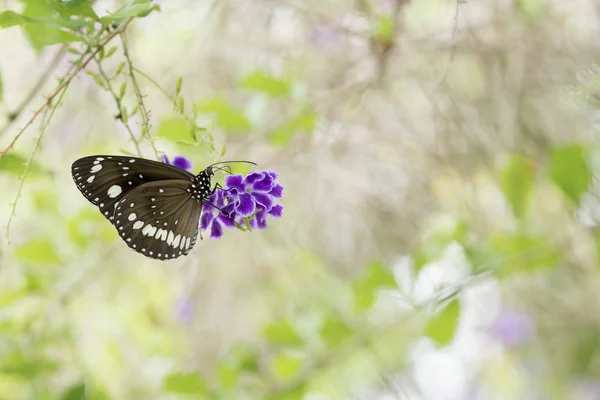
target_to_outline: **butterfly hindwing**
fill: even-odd
[[[77,187],[90,202],[98,207],[103,215],[114,224],[113,215],[115,205],[128,193],[141,185],[151,182],[165,180],[180,180],[193,181],[194,175],[182,169],[159,162],[135,157],[108,155],[98,155],[80,158],[72,164],[72,177]]]
[[[173,259],[186,254],[192,249],[197,239],[200,215],[202,210],[202,203],[201,199],[191,196],[192,183],[188,180],[166,180],[142,184],[124,195],[117,204],[114,213],[114,223],[120,236],[130,248],[148,257],[162,260]]]

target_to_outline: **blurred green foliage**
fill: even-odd
[[[308,180],[311,170],[288,171],[291,192],[292,216],[280,220],[285,229],[267,229],[263,236],[235,233],[229,248],[217,247],[212,258],[200,251],[180,265],[226,274],[229,285],[244,289],[231,298],[247,301],[234,316],[219,310],[204,298],[194,302],[193,296],[226,292],[215,277],[190,279],[178,268],[140,265],[144,260],[115,251],[118,235],[102,215],[90,207],[78,209],[64,199],[74,193],[54,184],[65,176],[45,157],[28,157],[21,148],[0,155],[0,178],[12,189],[2,193],[3,201],[13,194],[31,220],[19,219],[18,240],[1,248],[0,313],[0,399],[82,399],[177,398],[299,400],[312,393],[333,399],[357,397],[356,393],[390,389],[387,380],[404,373],[414,364],[407,355],[413,343],[426,339],[438,348],[455,347],[466,307],[464,302],[471,282],[485,276],[510,292],[522,289],[541,303],[560,295],[557,290],[540,293],[528,288],[545,281],[564,283],[572,279],[595,290],[600,263],[600,235],[576,218],[594,195],[595,142],[571,136],[563,141],[546,140],[534,150],[525,145],[490,151],[481,143],[460,145],[448,164],[459,179],[442,178],[448,186],[430,220],[415,225],[378,220],[372,201],[389,198],[395,213],[405,213],[396,197],[378,192],[366,202],[368,211],[346,208],[335,192],[321,193],[322,187]],[[20,28],[38,56],[57,43],[68,47],[70,73],[89,61],[80,77],[92,80],[90,92],[106,94],[124,132],[118,143],[127,154],[155,154],[165,149],[187,153],[198,165],[257,147],[256,154],[281,154],[288,167],[293,165],[302,138],[309,137],[316,143],[315,178],[365,175],[369,188],[376,179],[366,174],[372,164],[394,164],[397,122],[381,128],[379,119],[394,114],[402,102],[392,96],[373,98],[385,85],[369,82],[370,87],[334,87],[341,75],[329,74],[327,57],[303,60],[289,49],[290,65],[280,69],[253,66],[232,72],[230,92],[196,94],[192,83],[180,76],[167,84],[147,72],[112,31],[161,10],[153,0],[125,0],[112,12],[102,13],[88,0],[23,0],[21,9],[0,12],[0,28]],[[547,361],[557,382],[597,376],[597,323],[586,316],[567,314],[585,333],[559,343],[569,356]],[[342,262],[335,259],[335,246],[321,244],[324,199],[336,205],[326,215],[336,222],[336,213],[358,221],[359,235],[345,250],[353,254]],[[313,102],[300,89],[310,87],[309,68],[323,61],[324,91],[341,92],[332,103],[349,103],[338,118],[350,121],[341,131],[361,126],[344,140],[326,133],[334,124],[324,96]],[[399,17],[363,3],[356,17],[364,18],[363,45],[374,39],[393,48],[400,30]],[[460,249],[465,280],[439,281],[426,300],[409,298],[437,267],[438,275],[452,275],[451,249]],[[475,90],[456,90],[442,107],[487,94],[486,66],[490,51],[468,57],[480,73]],[[549,5],[541,0],[518,0],[516,12],[533,29],[544,22]],[[436,179],[435,165],[444,161],[442,152],[431,155],[429,141],[424,152],[406,165],[434,171],[423,191]],[[334,143],[329,151],[341,160],[346,148],[358,147],[349,164],[318,165],[327,141]],[[166,105],[156,116],[147,109],[148,94],[140,92],[140,80],[155,88]],[[379,228],[392,245],[382,253],[362,251],[361,246],[373,239]],[[250,280],[247,269],[277,267],[268,277],[254,278],[259,289],[246,287],[238,281]],[[449,91],[474,78],[463,70],[437,86]],[[358,198],[362,181],[347,178],[341,198]],[[179,297],[207,309],[174,312],[169,306]],[[296,258],[302,224],[311,224],[307,248]],[[223,339],[213,333],[222,322],[215,314],[237,327]],[[238,252],[244,261],[233,263],[240,278],[222,260]],[[410,230],[410,247],[398,241],[395,230]],[[85,151],[113,148],[115,142],[88,144]],[[234,241],[265,240],[259,251]],[[573,252],[568,234],[577,231],[582,243]],[[399,168],[381,186],[392,187],[402,174]],[[401,279],[398,258],[406,257],[410,266]],[[377,53],[372,62],[382,70],[387,57]],[[64,106],[59,95],[46,108],[54,111]],[[348,225],[340,224],[335,233],[342,244]],[[0,102],[5,100],[5,74],[0,73]],[[16,191],[12,191],[25,176],[38,177]],[[233,165],[233,173],[249,172],[248,164]],[[406,60],[390,73],[400,74],[413,60]],[[459,191],[464,203],[452,203],[452,190]],[[213,318],[201,329],[195,326],[200,318]],[[494,66],[513,65],[509,59],[500,59]],[[314,199],[319,199],[302,208],[294,203]],[[530,112],[518,122],[529,127]],[[485,203],[483,193],[500,201]],[[412,87],[399,84],[394,90],[402,92]],[[436,160],[419,166],[419,157]],[[419,65],[432,65],[429,54]],[[40,134],[34,146],[46,145]],[[523,357],[531,362],[533,352],[524,352]],[[357,59],[348,58],[344,63],[355,66]],[[420,101],[412,93],[406,103]],[[553,361],[569,371],[553,369]],[[372,131],[379,128],[385,133],[377,137]],[[562,312],[555,302],[551,313]],[[56,77],[61,85],[68,73]],[[12,220],[15,209],[5,211]],[[484,203],[483,212],[473,205]],[[65,134],[62,143],[73,140]]]

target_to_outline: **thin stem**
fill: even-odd
[[[17,134],[5,149],[0,154],[0,159],[2,159],[7,152],[12,148],[23,133],[51,103],[54,98],[65,88],[66,88],[79,72],[84,69],[95,56],[117,35],[124,31],[133,18],[129,18],[115,29],[107,34],[107,35],[90,54],[87,58],[84,58],[85,54],[80,58],[82,62],[78,64],[74,71],[65,79],[61,83],[46,100],[43,105],[36,110],[33,115],[21,130]]]
[[[0,131],[0,136],[2,136],[18,118],[44,85],[48,78],[55,69],[66,54],[67,45],[63,45],[59,50],[40,78],[38,80],[27,95],[15,109],[15,110],[9,113],[8,114],[9,121]]]
[[[122,101],[116,93],[113,88],[111,82],[109,78],[106,74],[103,69],[100,61],[96,57],[95,61],[98,67],[100,75],[101,75],[105,82],[109,91],[113,97],[116,103],[116,105],[119,111],[120,119],[123,124],[128,132],[139,156],[142,157],[142,154],[138,143],[131,128],[128,123],[126,123],[121,114],[123,111]]]
[[[45,109],[44,114],[40,128],[40,133],[37,139],[33,150],[29,158],[19,185],[15,199],[12,205],[11,211],[6,228],[6,236],[10,244],[9,232],[10,234],[10,227],[12,220],[16,213],[17,202],[21,195],[24,184],[30,170],[35,154],[40,147],[42,138],[51,120],[59,105],[60,105],[68,87],[68,83],[56,95],[60,94],[55,105]]]
[[[133,64],[130,57],[126,38],[124,33],[120,35],[123,46],[123,50],[127,63],[130,77],[141,113],[142,117],[142,134],[149,142],[155,154],[156,159],[159,159],[159,155],[155,146],[154,141],[150,134],[150,130],[151,126],[149,118],[149,112],[145,106],[141,92],[135,76]]]

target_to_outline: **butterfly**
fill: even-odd
[[[213,187],[211,181],[215,170],[226,170],[227,167],[215,167],[215,165],[231,162],[244,162],[257,165],[249,161],[228,161],[211,164],[197,175],[165,163],[134,157],[110,155],[96,155],[79,158],[71,166],[72,177],[77,187],[87,200],[99,208],[100,212],[113,224],[122,240],[133,250],[147,257],[162,260],[174,259],[189,253],[196,243],[199,229],[199,221],[204,203],[210,203],[210,197],[220,186],[217,182]]]

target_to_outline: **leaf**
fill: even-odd
[[[520,155],[514,155],[511,159],[506,167],[502,172],[501,177],[501,186],[504,193],[511,206],[516,217],[522,218],[526,209],[527,201],[534,179],[534,165],[530,160]]]
[[[54,8],[64,17],[71,17],[73,16],[88,17],[96,21],[101,20],[94,11],[91,4],[91,0],[72,0],[68,1],[62,0],[53,0]]]
[[[73,385],[61,396],[61,400],[81,400],[85,399],[85,385],[82,381]]]
[[[597,357],[600,346],[600,341],[597,334],[588,334],[578,340],[573,353],[573,362],[572,371],[579,376],[584,376],[590,372],[590,368],[593,362]]]
[[[189,143],[195,143],[196,139],[192,128],[186,120],[180,117],[172,116],[163,119],[160,123],[157,130],[157,136],[165,138],[175,142],[179,142],[181,141]]]
[[[487,244],[481,249],[469,249],[467,255],[474,266],[476,270],[490,270],[499,276],[506,276],[514,274],[535,271],[540,269],[552,267],[557,264],[561,257],[561,255],[557,248],[548,239],[541,237],[536,237],[521,233],[516,233],[506,234],[502,233],[494,235],[489,239]]]
[[[269,135],[269,139],[271,143],[282,146],[288,143],[295,133],[302,132],[312,133],[315,129],[318,118],[317,114],[310,110],[306,110],[296,115],[295,115],[288,120],[284,122]]]
[[[300,346],[303,342],[301,338],[288,320],[283,319],[266,325],[263,330],[263,336],[272,344],[282,346]]]
[[[323,339],[328,346],[329,347],[333,347],[346,339],[351,336],[352,331],[344,321],[337,317],[332,316],[328,316],[322,326],[320,330],[320,334]]]
[[[12,11],[5,11],[0,14],[0,28],[5,28],[22,25],[24,23],[32,20],[22,15]]]
[[[153,11],[160,11],[160,6],[154,3],[150,0],[131,0],[130,2],[113,13],[101,18],[102,26],[107,26],[114,23],[118,24],[124,21],[125,19],[133,17],[145,17]]]
[[[425,329],[425,335],[436,341],[440,345],[445,346],[451,342],[458,326],[460,311],[460,304],[458,299],[454,299],[438,314],[431,319]]]
[[[18,247],[15,250],[14,256],[16,260],[27,262],[48,263],[55,263],[61,260],[56,252],[52,243],[49,238],[39,237],[26,244]]]
[[[301,369],[302,369],[303,361],[300,357],[284,354],[278,354],[273,361],[272,368],[275,376],[282,381],[288,381],[297,376]]]
[[[591,174],[588,162],[587,148],[577,144],[554,148],[550,153],[550,163],[549,170],[550,176],[554,183],[564,192],[567,197],[573,201],[576,206],[579,205],[582,196],[587,191],[591,181]]]
[[[89,76],[94,80],[96,84],[105,90],[107,90],[106,84],[105,83],[103,79],[97,74],[89,70],[85,70],[85,73]]]
[[[86,23],[70,19],[57,17],[57,12],[50,4],[44,0],[28,0],[23,15],[29,22],[24,22],[23,27],[32,46],[39,53],[43,47],[59,43],[83,42],[83,38],[71,32],[59,29],[62,27],[66,27],[74,30],[87,25]]]
[[[390,288],[397,288],[397,286],[393,273],[383,264],[377,261],[370,264],[365,275],[357,281],[353,283],[353,291],[355,300],[354,305],[355,310],[362,311],[369,309],[373,304],[378,290]]]
[[[245,77],[240,84],[241,88],[248,89],[253,91],[262,92],[274,98],[279,97],[288,96],[291,92],[291,87],[289,83],[283,80],[276,78],[264,71],[257,71]]]
[[[216,124],[224,130],[233,131],[243,131],[251,129],[251,124],[243,113],[232,106],[225,100],[220,98],[214,98],[194,105],[194,110],[197,112],[211,114],[215,115],[216,119]]]
[[[393,17],[388,15],[380,15],[376,17],[372,29],[372,36],[377,39],[381,41],[388,42],[393,42],[395,35],[395,21]]]
[[[202,378],[198,374],[178,372],[166,376],[163,383],[165,391],[170,393],[193,394],[206,394],[208,391],[206,384]]]
[[[176,83],[175,94],[177,97],[180,93],[182,88],[183,77],[181,76],[177,79]]]
[[[305,396],[306,390],[305,384],[300,384],[268,397],[266,400],[303,400]]]

